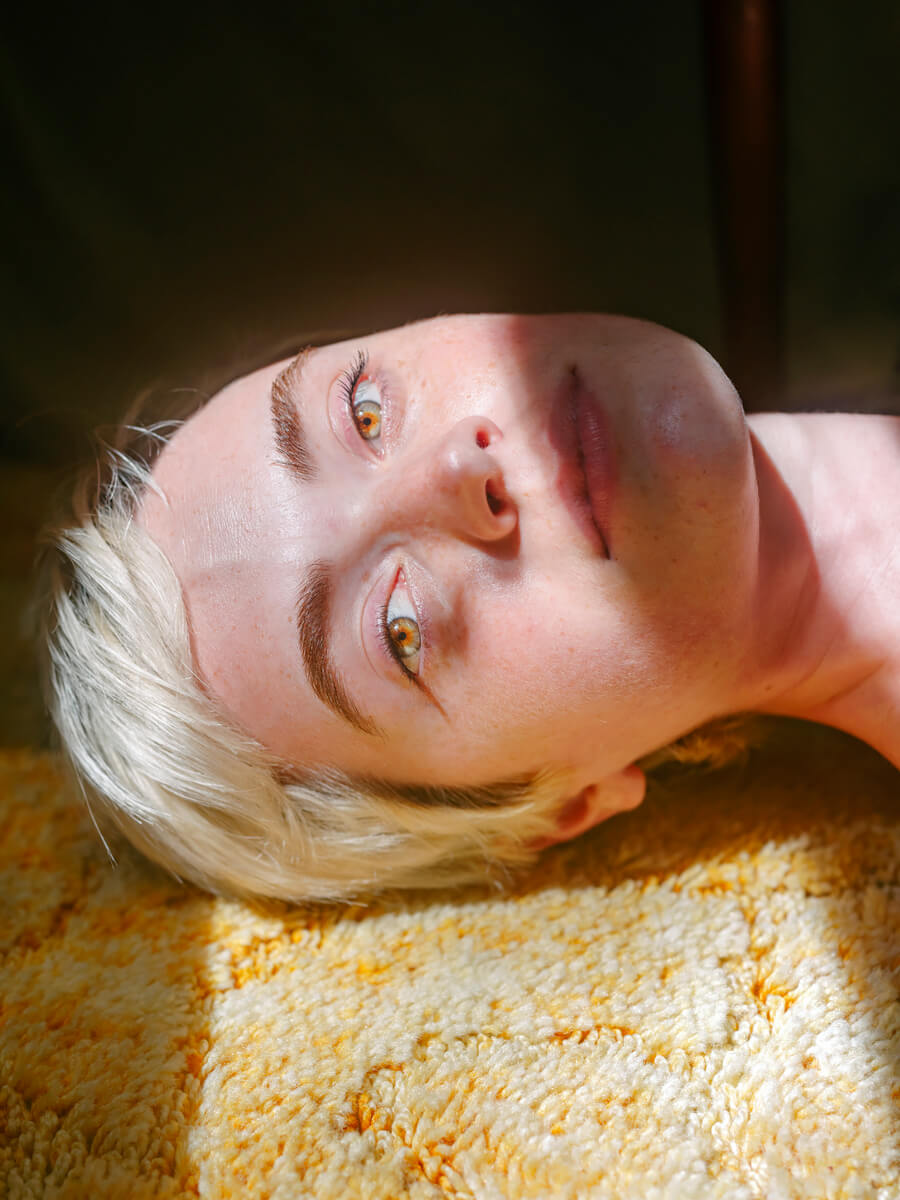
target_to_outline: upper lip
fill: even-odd
[[[581,383],[576,366],[568,368],[566,378],[558,390],[552,409],[548,433],[550,443],[557,451],[559,464],[555,484],[565,506],[584,534],[605,557],[610,557],[603,531],[598,526],[593,512],[579,433],[579,397]]]

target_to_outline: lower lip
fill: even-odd
[[[614,481],[614,461],[612,453],[611,434],[606,414],[595,396],[576,374],[574,405],[575,423],[582,460],[589,502],[594,521],[610,556],[611,549],[609,537],[610,499]]]

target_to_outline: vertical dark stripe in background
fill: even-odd
[[[755,407],[778,407],[784,392],[784,255],[786,179],[784,153],[783,22],[780,0],[703,0],[704,44],[711,169],[722,314],[723,363],[747,403]]]

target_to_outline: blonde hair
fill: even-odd
[[[46,532],[40,565],[42,638],[48,707],[100,834],[112,826],[151,859],[178,876],[214,892],[297,900],[346,898],[385,887],[435,887],[482,879],[533,859],[532,843],[552,833],[556,812],[567,797],[565,777],[553,773],[473,788],[399,786],[329,770],[296,772],[231,723],[199,683],[193,667],[188,621],[179,582],[168,560],[134,518],[143,490],[156,488],[147,459],[113,446],[77,486],[68,519]],[[725,734],[706,733],[692,750],[689,738],[652,756],[652,765],[665,760],[696,761],[733,757],[747,743],[727,725]],[[133,432],[151,446],[163,444],[177,423]]]

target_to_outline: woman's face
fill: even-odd
[[[729,706],[746,646],[756,559],[757,501],[747,429],[736,393],[714,361],[693,342],[660,327],[624,318],[583,315],[532,317],[487,315],[441,318],[313,350],[293,365],[279,363],[229,384],[177,432],[153,471],[167,501],[148,493],[139,518],[169,558],[183,586],[199,677],[235,721],[282,757],[301,766],[322,764],[405,783],[478,784],[552,768],[569,770],[576,787],[596,782]]]

